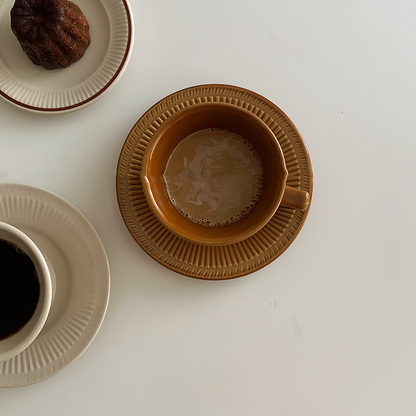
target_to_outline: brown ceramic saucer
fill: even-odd
[[[303,140],[291,120],[275,105],[260,95],[245,89],[227,85],[211,84],[197,86],[179,91],[161,100],[147,111],[137,122],[127,137],[120,155],[117,171],[116,185],[119,207],[126,226],[135,240],[147,254],[164,266],[174,271],[190,277],[213,280],[221,280],[234,278],[249,274],[260,269],[276,259],[289,247],[300,231],[309,212],[309,208],[303,212],[288,208],[280,207],[270,221],[259,231],[247,239],[234,244],[218,246],[207,246],[189,242],[173,234],[158,221],[148,206],[143,191],[140,179],[142,160],[149,141],[158,128],[171,121],[171,116],[191,106],[211,102],[222,102],[232,104],[250,111],[262,120],[272,130],[279,142],[284,155],[289,176],[287,185],[306,191],[312,196],[313,177],[310,159]]]

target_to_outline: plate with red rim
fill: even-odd
[[[89,21],[91,42],[84,55],[80,60],[67,68],[48,70],[32,63],[20,46],[10,27],[10,11],[13,6],[14,0],[0,0],[0,86],[0,95],[9,102],[19,107],[30,111],[44,113],[59,113],[75,111],[86,107],[97,101],[119,80],[128,64],[133,49],[134,31],[134,25],[132,13],[128,0],[74,0]]]

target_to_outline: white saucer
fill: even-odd
[[[99,329],[104,318],[108,304],[110,288],[110,276],[108,262],[103,245],[89,221],[73,206],[59,196],[38,188],[17,184],[0,184],[0,220],[13,225],[25,232],[38,246],[52,264],[56,275],[56,292],[47,322],[39,335],[31,345],[19,355],[7,361],[0,363],[0,387],[19,387],[41,382],[55,375],[81,355],[93,340]]]
[[[47,70],[32,63],[20,46],[10,27],[10,12],[15,0],[0,0],[0,95],[11,103],[25,109],[37,112],[69,112],[83,108],[98,100],[121,76],[127,66],[133,48],[134,32],[133,18],[128,0],[73,0],[81,9],[89,23],[91,42],[84,55],[79,61],[64,69]]]

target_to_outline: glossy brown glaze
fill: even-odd
[[[179,91],[164,98],[153,106],[138,120],[126,139],[120,154],[117,170],[116,185],[118,203],[122,217],[133,238],[146,253],[163,266],[183,275],[204,280],[222,280],[235,278],[255,272],[272,262],[285,252],[298,236],[307,218],[311,205],[304,211],[296,210],[280,206],[268,223],[259,231],[246,239],[231,245],[215,246],[192,243],[174,234],[159,221],[150,209],[144,194],[140,179],[140,175],[144,154],[151,139],[157,130],[178,113],[189,107],[209,102],[225,102],[247,110],[261,119],[271,130],[281,146],[289,175],[286,182],[290,187],[306,191],[312,198],[313,186],[313,174],[310,158],[300,133],[286,114],[269,100],[251,91],[235,86],[216,84],[196,86]]]
[[[187,240],[198,244],[213,245],[233,244],[249,237],[265,226],[280,205],[286,189],[287,172],[284,157],[278,141],[266,124],[260,119],[247,110],[225,103],[202,103],[183,110],[178,113],[156,131],[145,152],[141,172],[141,180],[147,201],[154,214],[170,231]],[[259,199],[253,209],[244,217],[238,221],[231,224],[219,227],[206,227],[191,221],[179,213],[177,209],[173,206],[166,190],[163,174],[169,158],[172,152],[179,142],[194,132],[208,128],[224,129],[240,135],[253,146],[260,158],[264,173],[263,189]],[[287,196],[284,200],[286,206],[298,209],[306,209],[309,201],[309,195],[301,190],[288,188]]]

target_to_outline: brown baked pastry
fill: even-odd
[[[11,11],[11,28],[21,46],[33,63],[40,65],[47,69],[64,68],[79,60],[83,55],[90,42],[88,22],[78,6],[70,1],[64,0],[16,0]]]

